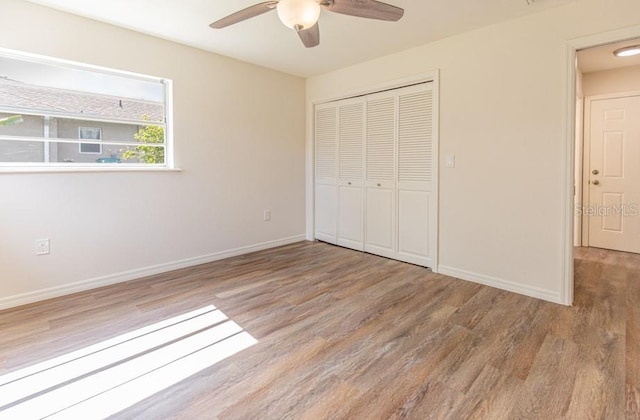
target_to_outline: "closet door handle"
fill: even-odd
[[[349,182],[348,181],[348,185],[351,185],[353,183]]]
[[[381,184],[379,183],[376,185],[379,187],[381,187]]]

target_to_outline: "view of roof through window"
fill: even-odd
[[[169,166],[167,150],[166,119],[166,83],[159,79],[86,66],[25,58],[0,55],[0,166],[106,166]]]
[[[92,70],[25,60],[20,60],[10,57],[0,57],[0,76],[12,80],[30,85],[70,90],[75,90],[90,93],[119,96],[126,98],[160,102],[164,101],[164,88],[160,83],[133,77],[126,77]]]

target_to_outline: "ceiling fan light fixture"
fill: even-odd
[[[618,57],[627,57],[631,56],[640,55],[640,45],[633,45],[635,46],[631,46],[618,49],[614,51],[614,55]]]
[[[277,5],[277,12],[280,19],[284,25],[292,29],[299,30],[309,29],[316,24],[320,16],[321,8],[316,0],[280,0]]]

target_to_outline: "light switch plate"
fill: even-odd
[[[455,155],[446,155],[445,160],[445,166],[448,168],[454,168],[455,166]]]

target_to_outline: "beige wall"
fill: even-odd
[[[580,0],[565,6],[449,38],[309,79],[307,83],[307,97],[309,102],[337,96],[434,69],[440,69],[440,153],[456,155],[456,168],[440,168],[440,264],[443,272],[557,301],[562,297],[563,259],[564,174],[568,163],[563,159],[566,125],[575,123],[565,119],[567,96],[565,43],[572,39],[638,24],[640,4],[637,0]],[[308,125],[313,113],[308,109]],[[309,134],[308,150],[312,150]]]
[[[592,96],[611,93],[628,92],[634,91],[640,93],[640,66],[632,66],[622,68],[589,73],[583,75],[583,90],[585,96]]]
[[[174,83],[175,141],[176,164],[183,172],[163,172],[0,174],[0,307],[107,282],[132,278],[150,271],[166,269],[173,262],[184,264],[202,261],[239,248],[268,245],[294,239],[304,234],[304,127],[305,81],[298,78],[140,34],[17,0],[0,0],[0,46],[172,79]],[[51,238],[51,256],[34,256],[34,240],[38,238]],[[262,222],[264,209],[272,210],[272,222]],[[93,280],[83,285],[76,283]]]

